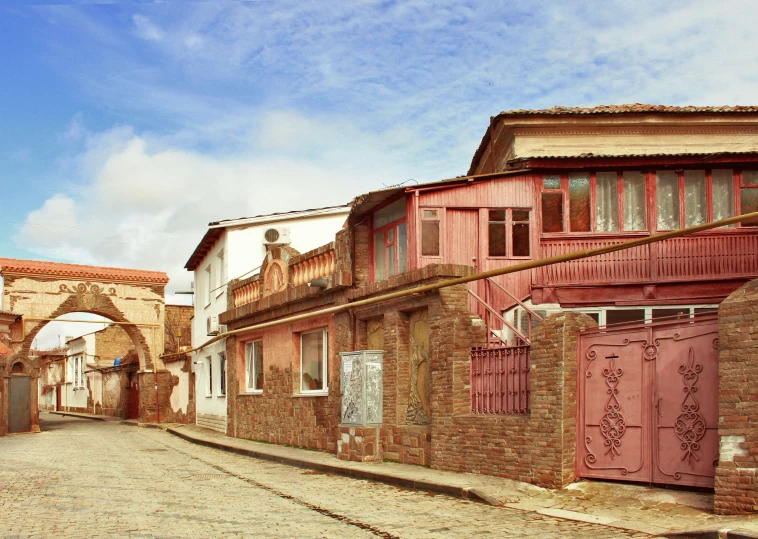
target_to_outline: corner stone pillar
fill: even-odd
[[[719,423],[720,455],[715,477],[714,510],[717,514],[741,514],[758,512],[758,382],[758,291],[758,280],[753,280],[734,292],[723,301],[719,308]]]

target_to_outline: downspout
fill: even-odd
[[[590,257],[623,250],[638,246],[656,243],[664,240],[712,229],[751,219],[758,219],[758,211],[700,225],[652,235],[599,248],[579,250],[568,253],[477,273],[468,276],[451,279],[398,291],[357,301],[253,325],[221,333],[202,344],[184,353],[188,353],[200,350],[213,343],[232,335],[268,328],[360,307],[407,296],[414,295],[488,278]],[[175,356],[181,353],[162,354],[162,358]]]

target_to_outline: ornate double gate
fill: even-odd
[[[716,317],[681,320],[614,329],[591,330],[580,334],[578,372],[577,474],[582,477],[692,486],[713,487],[714,471],[719,458],[718,435],[718,327]]]

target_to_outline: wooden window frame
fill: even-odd
[[[733,169],[734,187],[733,189],[734,201],[733,211],[734,215],[738,215],[742,214],[741,194],[743,189],[758,189],[758,186],[743,186],[743,174],[744,170],[758,170],[758,165],[754,168],[742,167],[738,169]],[[746,226],[741,222],[737,223],[737,228],[741,229],[754,230],[758,229],[758,225]]]
[[[445,208],[438,206],[420,206],[418,209],[419,214],[417,232],[418,255],[419,259],[424,259],[435,260],[444,258],[444,250],[446,242],[444,241],[445,235],[444,230]],[[439,255],[423,255],[423,222],[428,222],[430,221],[439,223]],[[436,219],[426,218],[423,215],[425,210],[433,210],[438,212]]]
[[[650,210],[648,203],[650,196],[656,192],[650,188],[651,173],[646,167],[618,170],[598,170],[602,172],[616,172],[618,230],[612,231],[597,231],[597,170],[588,171],[574,170],[558,173],[544,173],[537,176],[539,187],[540,216],[538,229],[541,235],[547,237],[572,236],[610,236],[650,234]],[[590,184],[590,231],[570,231],[570,222],[569,173],[583,172],[589,174]],[[623,175],[624,171],[633,172],[640,172],[643,176],[643,184],[645,192],[645,228],[641,230],[624,230],[624,180]],[[542,211],[541,196],[543,192],[561,192],[563,197],[562,203],[563,213],[563,232],[543,232],[542,227]],[[560,176],[561,182],[561,189],[544,189],[542,180],[545,175],[552,176]]]
[[[388,247],[393,246],[397,247],[398,243],[398,227],[402,224],[406,224],[406,243],[405,247],[406,257],[406,272],[410,263],[408,245],[408,219],[407,198],[404,192],[401,197],[393,197],[373,209],[370,216],[369,245],[369,253],[370,279],[371,283],[376,283],[375,268],[375,255],[374,236],[378,233],[383,233],[384,241],[384,262],[385,268],[384,281],[393,276],[388,273]],[[406,199],[406,214],[402,217],[379,227],[374,228],[374,220],[376,212],[396,202],[401,199]],[[395,265],[396,271],[393,275],[399,274],[399,249],[395,248]],[[387,232],[392,228],[394,235],[394,240],[389,242]]]
[[[226,370],[227,368],[226,353],[227,352],[223,351],[218,354],[219,360],[218,362],[219,366],[219,392],[218,397],[226,397],[227,391],[227,374]]]
[[[528,260],[532,258],[533,246],[532,236],[534,224],[534,220],[532,216],[534,212],[534,208],[530,207],[484,207],[486,219],[487,242],[485,248],[485,258],[489,260]],[[502,256],[489,256],[489,210],[498,211],[506,211],[504,224],[505,230],[505,250],[506,254]],[[525,256],[513,256],[513,238],[512,236],[514,223],[512,213],[514,210],[519,211],[528,211],[530,215],[528,222],[529,226],[529,254]],[[522,223],[525,221],[517,221],[517,223]],[[558,190],[548,190],[552,192]]]

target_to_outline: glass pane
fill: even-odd
[[[644,173],[637,171],[624,171],[623,176],[624,196],[623,194],[624,214],[624,230],[646,230],[645,194]]]
[[[644,309],[622,309],[620,310],[610,310],[606,311],[606,325],[621,324],[644,323]]]
[[[561,179],[559,175],[544,175],[543,178],[543,189],[560,189],[561,185]]]
[[[515,221],[528,221],[529,219],[530,210],[518,210],[514,209],[513,211],[512,209],[512,220]]]
[[[324,345],[324,332],[320,331],[301,335],[302,352],[301,363],[302,367],[301,376],[302,382],[301,389],[305,391],[312,390],[320,390],[324,388],[323,371]]]
[[[570,223],[570,231],[580,231],[585,232],[590,231],[590,177],[589,173],[569,173],[569,180]]]
[[[387,243],[393,243],[395,239],[394,234],[394,229],[389,229],[387,232],[388,236],[387,241]]]
[[[385,277],[385,272],[384,251],[385,247],[384,242],[384,234],[381,232],[374,234],[374,243],[373,247],[374,263],[374,281],[382,281]]]
[[[253,343],[247,343],[245,348],[246,352],[246,372],[247,376],[246,387],[249,388],[255,388],[254,383],[255,383],[254,366],[253,347]]]
[[[742,170],[742,185],[747,186],[758,186],[758,170]]]
[[[731,169],[717,169],[712,171],[712,194],[713,220],[725,219],[734,215],[734,195],[733,191],[734,187],[733,172]],[[728,225],[732,227],[735,225]]]
[[[530,256],[529,247],[529,223],[514,223],[512,227],[512,244],[513,256]]]
[[[741,213],[742,214],[750,213],[758,211],[758,188],[742,188],[740,193]],[[758,219],[751,219],[742,222],[742,226],[758,226]]]
[[[598,172],[596,176],[596,230],[601,232],[618,231],[618,181],[616,172]]]
[[[374,228],[379,228],[393,221],[400,219],[406,215],[406,203],[405,198],[402,198],[375,212],[374,217],[374,223],[373,221]]]
[[[257,341],[253,343],[255,380],[253,388],[257,390],[263,390],[263,381],[264,377],[263,372],[263,345],[262,341]]]
[[[490,222],[489,225],[489,251],[488,249],[489,256],[506,256],[506,246],[505,227],[504,223],[496,223]]]
[[[657,223],[657,230],[673,230],[679,228],[679,200],[678,177],[677,173],[673,171],[656,171],[656,178]]]
[[[423,210],[423,218],[426,219],[437,219],[438,217],[438,210]]]
[[[439,236],[440,224],[438,221],[425,221],[421,223],[422,240],[422,256],[440,256],[440,240]]]
[[[685,226],[694,226],[706,223],[707,215],[706,183],[704,170],[686,170],[684,173],[684,192],[685,214]]]
[[[490,221],[499,221],[504,222],[506,219],[505,214],[506,214],[505,210],[489,210],[488,215],[489,222]]]
[[[392,275],[396,274],[396,260],[395,247],[396,246],[392,245],[387,247],[387,262],[388,276],[392,276]]]
[[[563,194],[560,192],[542,192],[542,228],[543,232],[563,232]]]
[[[686,308],[660,309],[652,309],[652,319],[656,320],[664,318],[671,320],[689,318],[689,308],[685,307]]]
[[[716,307],[704,307],[702,308],[696,308],[694,309],[695,313],[695,317],[713,315],[718,313],[718,308]]]
[[[398,274],[407,271],[407,242],[406,223],[402,223],[398,225],[397,233],[398,237],[397,243],[398,255]]]

